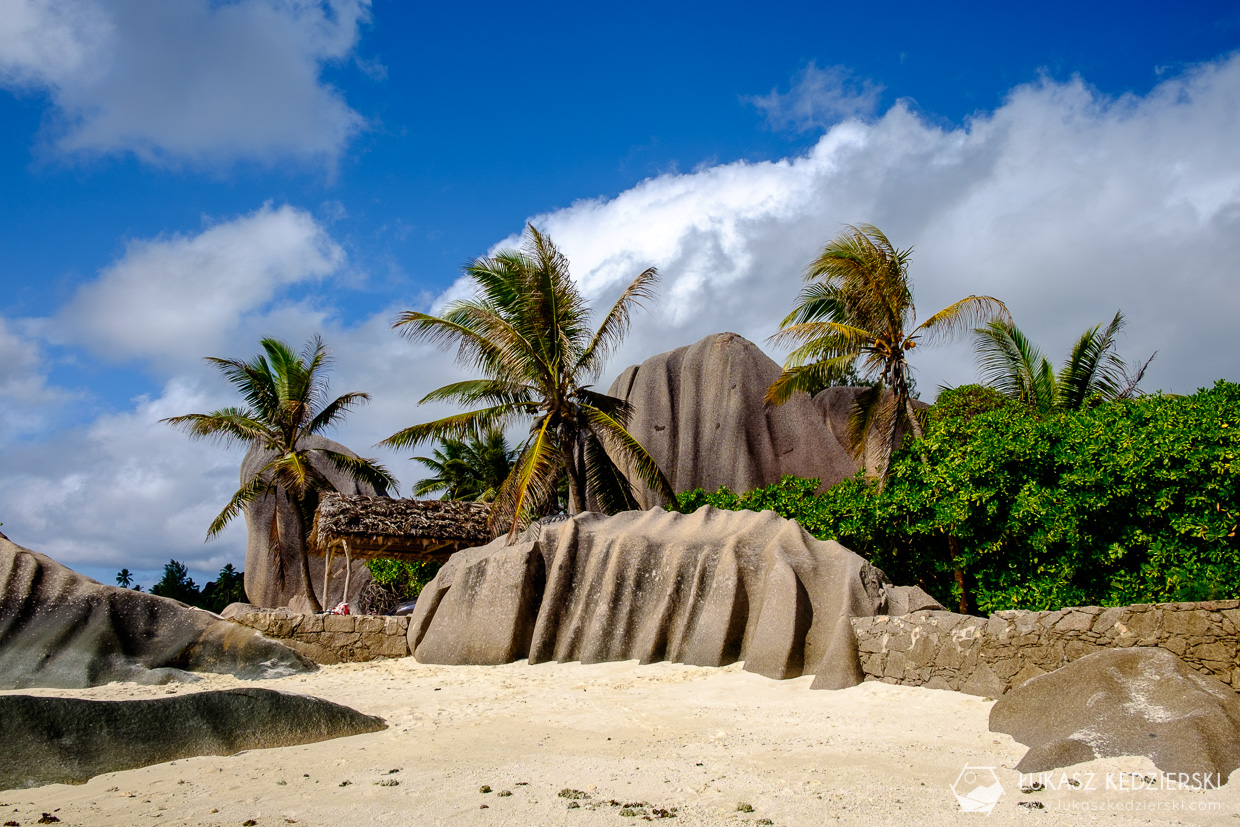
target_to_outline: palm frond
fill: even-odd
[[[357,457],[326,449],[314,449],[313,453],[325,457],[331,465],[356,482],[369,484],[376,492],[382,493],[390,489],[397,490],[400,484],[386,469],[374,459]]]
[[[270,446],[276,441],[269,426],[255,417],[252,411],[239,408],[225,408],[206,414],[191,414],[161,419],[160,422],[169,424],[188,434],[191,438],[216,440],[225,444],[241,444],[255,442]]]
[[[641,273],[632,281],[613,305],[579,359],[575,370],[583,377],[593,377],[599,373],[605,360],[628,332],[631,321],[631,312],[634,307],[641,307],[644,300],[654,299],[654,290],[659,281],[657,269],[652,267]]]
[[[915,329],[909,338],[921,344],[945,343],[970,332],[992,321],[1011,322],[1011,316],[1003,302],[989,296],[980,296],[972,295],[958,301],[934,314]]]
[[[493,530],[497,530],[506,525],[510,542],[514,539],[521,528],[529,522],[531,509],[548,501],[554,492],[555,483],[562,470],[558,460],[559,449],[552,431],[550,418],[545,418],[526,444],[512,472],[501,487],[493,503],[489,520]]]
[[[796,393],[802,392],[813,395],[847,377],[856,360],[854,355],[846,354],[841,356],[816,361],[809,364],[785,368],[773,384],[768,388],[764,400],[767,404],[782,405]]]
[[[313,418],[304,431],[308,434],[317,434],[335,425],[337,420],[350,411],[370,400],[369,394],[362,392],[351,392],[342,395],[326,405]]]
[[[525,412],[525,405],[503,404],[443,418],[431,422],[413,426],[402,430],[380,442],[379,445],[398,449],[407,447],[411,448],[428,439],[456,438],[460,439],[470,435],[480,435],[491,429],[503,429],[514,418]]]
[[[206,539],[209,540],[220,533],[248,504],[264,496],[272,487],[271,483],[264,478],[265,468],[234,493],[229,502],[216,518],[212,522],[207,531]]]
[[[671,485],[657,463],[616,417],[591,405],[583,405],[582,410],[586,417],[591,430],[611,456],[617,456],[636,473],[644,483],[669,502],[674,500],[676,495]]]

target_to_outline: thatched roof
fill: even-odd
[[[489,505],[460,501],[395,499],[328,492],[321,496],[310,540],[310,547],[320,553],[343,550],[344,540],[348,541],[350,555],[361,557],[382,557],[411,560],[445,560],[452,552],[488,543],[493,537],[487,527]]]

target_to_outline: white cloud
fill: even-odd
[[[308,213],[286,206],[275,208],[267,204],[255,212],[211,226],[196,236],[175,236],[129,242],[122,258],[102,271],[97,279],[81,287],[60,314],[56,328],[58,335],[71,338],[111,359],[145,358],[168,370],[205,356],[235,350],[238,340],[248,343],[263,335],[277,334],[291,323],[296,326],[315,311],[273,305],[293,285],[323,278],[337,271],[345,261],[344,251]]]
[[[813,61],[795,76],[788,92],[781,93],[773,88],[768,95],[747,97],[743,99],[764,113],[769,125],[775,130],[791,130],[802,132],[826,128],[839,121],[850,118],[870,116],[874,113],[884,87],[870,79],[858,77],[846,67],[833,65],[821,70]]]
[[[73,394],[64,389],[49,385],[43,353],[36,340],[20,331],[20,326],[0,316],[0,445],[9,440],[39,433],[49,428],[55,419],[59,406],[73,398]]]
[[[149,163],[218,162],[240,158],[269,161],[288,156],[334,162],[352,136],[364,126],[364,119],[350,108],[339,91],[321,81],[323,65],[344,61],[353,54],[361,26],[369,20],[369,0],[243,0],[227,3],[193,0],[149,3],[138,0],[6,0],[0,19],[0,84],[19,91],[46,91],[57,108],[47,128],[55,149],[62,153],[92,155],[131,152]]]
[[[531,219],[562,247],[587,293],[602,307],[641,269],[657,265],[665,279],[658,310],[637,316],[633,333],[609,371],[715,331],[733,330],[761,344],[791,307],[805,266],[844,223],[876,223],[900,246],[916,246],[911,272],[922,317],[967,294],[991,294],[1007,302],[1020,326],[1058,361],[1078,333],[1124,309],[1129,327],[1120,351],[1132,360],[1159,351],[1144,385],[1187,393],[1218,378],[1239,379],[1230,334],[1240,309],[1240,165],[1234,137],[1240,133],[1240,55],[1233,55],[1164,82],[1148,95],[1106,99],[1078,79],[1059,84],[1046,79],[1015,89],[1001,107],[953,130],[932,126],[899,103],[873,122],[848,121],[832,127],[806,155],[773,162],[736,162],[689,174],[654,177],[610,200],[589,200]],[[917,353],[922,389],[933,396],[935,384],[975,381],[971,349],[964,345]]]

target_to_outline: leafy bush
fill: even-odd
[[[883,491],[856,476],[815,497],[817,481],[792,478],[750,493],[688,491],[679,499],[679,510],[690,511],[706,503],[721,508],[770,508],[801,523],[812,535],[835,539],[865,555],[896,582],[917,583],[947,605],[985,613],[1007,608],[1046,609],[1075,605],[1232,598],[1240,594],[1240,558],[1236,534],[1240,513],[1240,386],[1222,381],[1191,396],[1154,396],[1043,416],[971,389],[958,389],[936,403],[926,437],[897,453]]]
[[[389,614],[400,603],[417,598],[423,588],[435,575],[441,567],[442,563],[425,561],[410,562],[387,559],[372,559],[367,561],[367,567],[374,582],[371,591],[364,596],[362,610],[367,613],[378,614]]]

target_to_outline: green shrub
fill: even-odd
[[[770,508],[799,522],[816,537],[833,538],[867,556],[897,583],[918,583],[946,605],[985,613],[1008,608],[1047,609],[1076,605],[1232,598],[1240,596],[1240,557],[1235,533],[1240,516],[1240,386],[1222,381],[1191,396],[1154,396],[1043,416],[970,387],[945,393],[933,411],[926,437],[896,453],[886,487],[881,491],[857,476],[815,497],[816,481],[791,478],[747,494],[693,491],[681,496],[678,508],[687,512],[706,503],[721,508]]]

